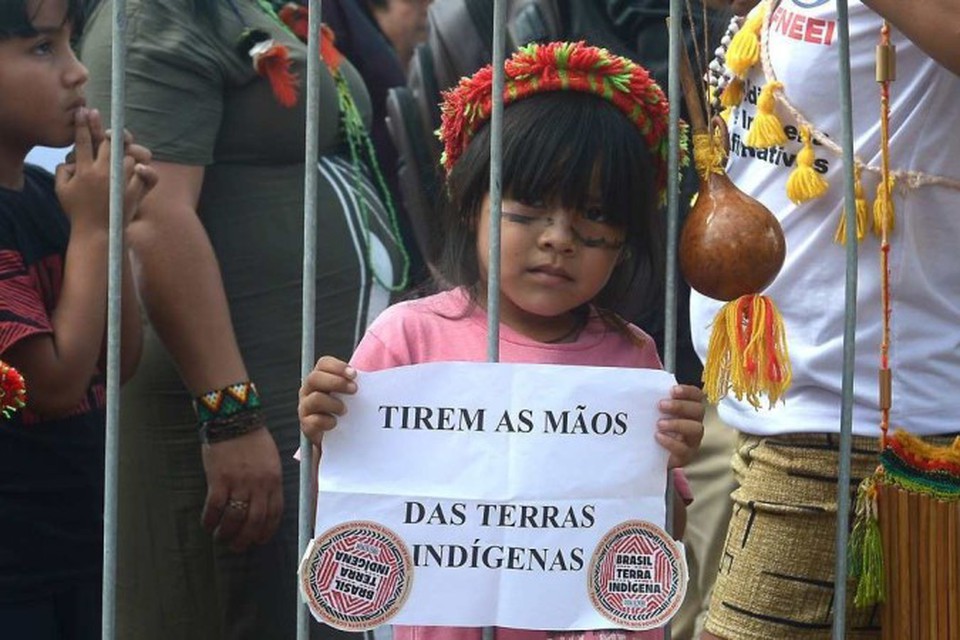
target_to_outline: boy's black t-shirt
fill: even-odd
[[[102,559],[105,392],[102,376],[98,375],[91,382],[84,399],[68,417],[48,421],[24,408],[9,418],[0,418],[0,602],[26,600],[48,595],[81,582],[98,582],[102,571]],[[29,336],[52,333],[50,319],[59,299],[70,224],[56,197],[53,178],[47,171],[27,165],[22,192],[0,188],[0,360],[11,345]],[[28,397],[30,392],[30,380],[26,380]]]

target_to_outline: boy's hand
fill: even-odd
[[[106,229],[108,220],[109,198],[109,179],[110,159],[109,144],[104,140],[95,141],[102,131],[99,127],[99,115],[85,108],[77,109],[75,120],[75,141],[72,162],[59,165],[56,171],[55,188],[62,207],[74,226],[79,226],[83,223],[90,223]],[[133,161],[130,159],[130,172],[133,168]]]
[[[103,129],[103,120],[96,109],[81,109],[77,111],[76,134],[73,150],[68,154],[66,163],[57,167],[57,193],[65,211],[73,219],[77,210],[82,211],[81,215],[102,215],[96,220],[105,223],[108,218],[110,202],[110,132]],[[123,134],[124,156],[123,162],[124,182],[124,226],[131,221],[144,197],[157,183],[157,172],[150,166],[151,154],[146,147],[133,143],[133,136],[125,130]],[[89,184],[98,186],[100,191],[92,192]]]
[[[671,388],[671,398],[659,401],[659,407],[664,415],[657,423],[658,431],[655,436],[659,444],[670,453],[668,468],[683,467],[693,460],[699,448],[704,432],[703,420],[705,413],[703,392],[698,387],[687,385],[677,385]]]
[[[346,363],[331,356],[323,356],[318,361],[314,369],[303,382],[299,395],[298,411],[302,432],[313,444],[320,446],[323,433],[334,428],[337,423],[337,416],[344,415],[346,409],[344,404],[334,393],[354,394],[357,390],[356,371]]]
[[[123,223],[125,227],[134,218],[144,197],[158,183],[158,175],[150,163],[152,159],[152,154],[149,149],[139,144],[135,144],[133,135],[129,131],[123,130],[123,142],[125,159],[130,158],[134,161],[134,170],[132,174],[128,173],[125,190]],[[91,131],[96,149],[100,143],[105,141],[109,144],[112,132],[103,128],[102,119],[98,111],[91,111]]]
[[[126,187],[124,205],[124,226],[134,219],[143,199],[156,185],[159,179],[155,169],[150,164],[153,155],[146,147],[133,143],[132,135],[125,131],[125,138],[126,142],[125,149],[126,156],[135,162],[133,174],[128,181]]]

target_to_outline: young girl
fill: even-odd
[[[512,362],[657,368],[661,365],[652,339],[608,310],[634,278],[641,277],[654,286],[662,259],[659,206],[666,181],[666,134],[667,104],[659,88],[639,65],[581,43],[526,46],[508,61],[503,132],[504,199],[501,232],[500,323],[500,360]],[[357,392],[356,369],[370,371],[431,361],[482,361],[486,359],[486,286],[488,270],[490,133],[486,121],[490,111],[491,70],[488,66],[445,95],[442,130],[449,204],[444,221],[443,275],[451,289],[432,296],[395,305],[379,316],[357,347],[349,365],[330,356],[322,357],[301,387],[299,411],[303,431],[317,446],[345,408],[337,394]],[[660,407],[665,416],[658,424],[657,441],[670,452],[670,468],[682,466],[692,458],[702,437],[702,393],[695,387],[677,385]],[[428,639],[480,640],[480,630],[433,627],[399,627],[394,633],[397,640]],[[601,633],[553,633],[499,629],[499,639],[534,640],[550,637],[595,638]],[[609,634],[602,637],[659,638],[657,633]],[[689,498],[683,476],[678,474],[680,497]],[[684,503],[677,501],[680,527]]]
[[[44,640],[100,638],[105,392],[102,370],[107,308],[108,215],[110,147],[97,112],[86,109],[83,94],[88,72],[73,54],[72,39],[78,29],[83,3],[79,0],[7,0],[0,5],[0,324],[0,357],[23,373],[27,388],[26,408],[0,419],[0,624],[2,637]],[[129,269],[125,264],[122,321],[121,377],[129,377],[139,358],[140,317]],[[156,181],[147,149],[128,143],[124,161],[128,218]],[[75,158],[57,168],[56,177],[23,161],[34,145],[63,147],[73,143]]]

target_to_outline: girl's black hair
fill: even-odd
[[[33,24],[37,11],[42,4],[49,0],[36,0],[36,8],[31,12],[29,4],[31,0],[4,0],[0,5],[0,40],[17,37],[22,38],[35,37],[38,33]],[[87,11],[88,0],[65,0],[66,8],[65,23],[72,23],[74,39],[81,33]]]
[[[619,109],[601,97],[574,91],[553,91],[520,100],[505,107],[503,119],[503,197],[528,202],[541,202],[583,211],[593,197],[598,197],[605,216],[627,232],[623,256],[607,285],[593,302],[599,308],[614,308],[629,294],[639,294],[644,302],[652,302],[661,286],[664,263],[664,224],[656,186],[654,161],[640,132]],[[441,213],[442,241],[440,269],[448,285],[465,287],[475,295],[482,287],[475,244],[482,201],[489,190],[490,132],[489,122],[478,131],[447,177],[447,200]]]

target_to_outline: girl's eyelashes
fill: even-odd
[[[589,248],[600,248],[618,250],[624,246],[625,240],[616,240],[604,237],[589,237],[584,235],[574,227],[573,232],[578,242],[583,246]]]
[[[624,239],[611,237],[608,229],[614,227],[613,223],[608,223],[602,214],[598,214],[599,220],[590,219],[590,229],[583,228],[575,223],[571,230],[576,240],[581,246],[589,248],[601,248],[618,250],[624,246]],[[530,215],[514,211],[504,210],[501,217],[504,221],[528,226],[540,221],[549,221],[548,217],[541,214]],[[603,225],[603,230],[598,229],[596,225]]]
[[[517,198],[515,199],[505,199],[503,215],[507,217],[509,208],[510,215],[532,218],[543,215],[550,208],[543,200],[530,200]],[[588,222],[606,224],[617,227],[617,223],[611,222],[611,218],[600,204],[592,204],[585,207],[583,211],[579,213],[578,217]]]
[[[591,238],[583,236],[574,230],[574,231],[579,243],[588,248],[598,248],[607,246],[607,241],[603,238]]]
[[[609,217],[601,207],[597,206],[590,207],[587,207],[582,214],[583,219],[591,222],[607,224],[612,224]]]
[[[526,215],[521,213],[510,211],[503,211],[502,214],[503,219],[512,222],[522,224],[529,224],[535,220],[537,216]]]
[[[543,200],[534,198],[518,198],[514,201],[518,204],[524,207],[536,209],[542,209],[546,208],[547,204]]]

